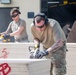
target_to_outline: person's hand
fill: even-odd
[[[5,34],[3,35],[4,39],[10,38],[10,35],[9,34]]]
[[[44,51],[40,51],[35,55],[36,56],[34,57],[38,59],[43,57],[44,56],[45,56],[49,54],[47,50],[42,50]]]

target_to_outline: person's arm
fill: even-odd
[[[36,36],[34,29],[34,24],[32,22],[31,27],[31,32],[33,37],[34,43],[35,45],[39,45],[40,43],[40,41]]]
[[[69,31],[71,31],[71,28],[68,28]]]
[[[2,35],[3,34],[7,34],[6,30],[5,32],[0,33]]]
[[[19,29],[14,32],[10,33],[11,31],[10,32],[11,28],[10,26],[9,26],[6,31],[1,33],[2,34],[6,34],[3,36],[9,36],[7,35],[12,36],[13,36],[21,34],[21,32],[26,28],[23,26],[18,27],[18,28]]]
[[[49,54],[54,52],[58,50],[58,49],[64,45],[65,42],[66,44],[66,38],[64,33],[61,28],[59,23],[57,22],[56,21],[54,27],[53,25],[53,30],[55,43],[49,48],[46,50],[50,53]]]
[[[26,23],[23,19],[22,21],[21,19],[20,24],[17,30],[11,33],[10,32],[10,36],[13,36],[20,35],[23,31],[24,30],[26,29]]]
[[[8,26],[6,30],[6,31],[0,33],[0,34],[4,35],[5,34],[9,34],[11,31],[11,27],[12,21]]]
[[[1,33],[0,32],[0,36],[3,36],[4,39],[9,38],[10,38],[10,34],[9,34],[11,31],[11,23],[13,22],[11,22],[8,27],[6,31]]]
[[[21,32],[26,28],[22,26],[18,27],[18,30],[14,31],[16,32],[10,33],[10,36],[13,36],[21,34]]]
[[[58,40],[58,41],[53,44],[55,45],[53,45],[49,48],[47,50],[49,54],[50,54],[56,51],[63,46],[64,43],[63,40]]]

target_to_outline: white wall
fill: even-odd
[[[35,12],[36,15],[39,11],[40,13],[40,0],[11,0],[11,4],[1,4],[0,2],[0,7],[19,7],[21,12],[21,18],[25,20],[27,25],[27,32],[29,36],[29,40],[32,41],[32,36],[30,30],[30,24],[32,23],[32,19],[28,19],[27,16],[27,12]]]

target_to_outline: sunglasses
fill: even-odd
[[[42,28],[46,25],[44,24],[41,26],[37,26],[38,28]]]
[[[16,15],[12,15],[10,16],[14,18],[19,14],[14,14]]]

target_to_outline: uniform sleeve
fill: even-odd
[[[19,27],[24,27],[26,30],[26,22],[25,21],[21,19],[19,23]]]
[[[20,24],[20,26],[26,26],[26,23],[23,19]]]
[[[64,33],[61,27],[60,28],[60,24],[56,21],[55,22],[53,28],[54,40],[56,41],[61,40],[66,41],[66,38]]]

